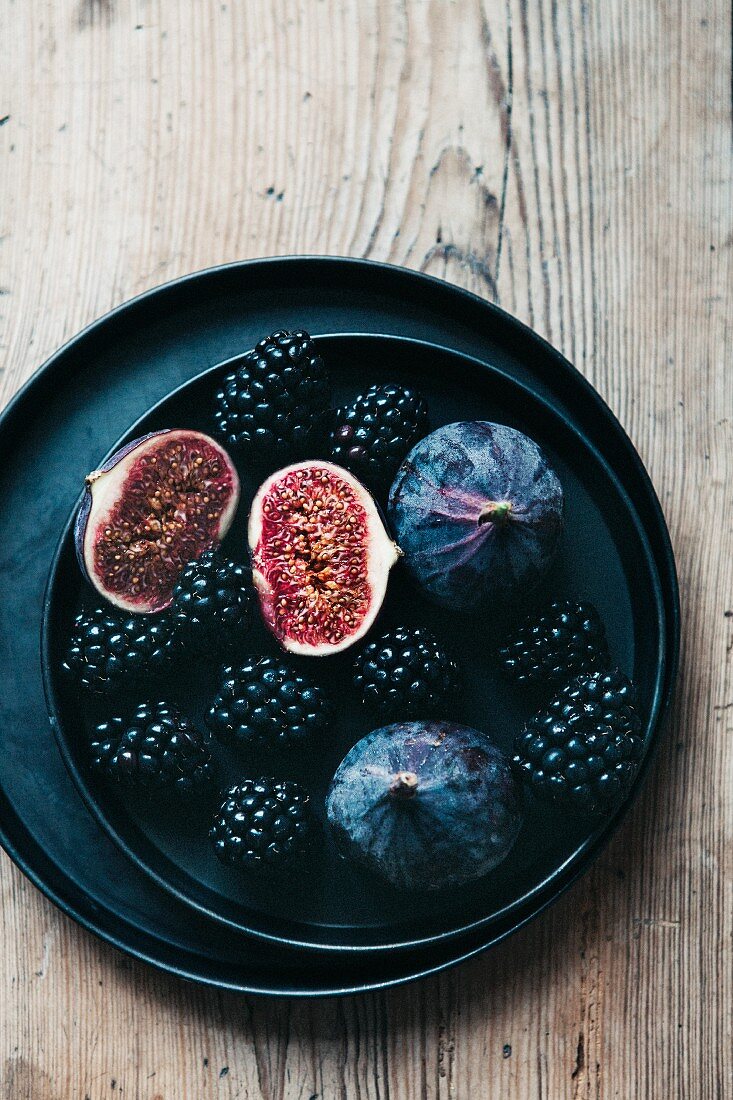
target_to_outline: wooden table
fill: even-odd
[[[722,0],[321,0],[0,0],[0,395],[4,401],[57,346],[96,316],[148,287],[206,265],[262,254],[329,253],[372,257],[428,271],[501,303],[556,344],[598,388],[625,425],[651,472],[667,515],[677,555],[684,608],[682,669],[674,712],[652,776],[632,815],[595,867],[553,910],[491,954],[443,976],[385,994],[312,1004],[239,998],[190,987],[128,960],[64,918],[2,857],[0,1096],[5,1100],[198,1100],[215,1097],[273,1100],[382,1100],[599,1097],[708,1100],[732,1096],[733,644],[733,372],[730,342],[732,224],[730,93],[730,11]]]

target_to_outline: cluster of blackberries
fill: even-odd
[[[280,331],[261,341],[225,378],[215,398],[214,429],[219,438],[259,463],[272,463],[307,457],[323,447],[334,462],[345,467],[376,493],[387,490],[403,458],[428,429],[428,411],[425,399],[416,391],[393,383],[375,384],[349,404],[336,410],[330,410],[331,388],[325,366],[308,333],[302,330],[294,332]]]
[[[225,666],[219,691],[207,717],[207,730],[204,734],[187,718],[166,702],[140,704],[129,717],[115,716],[97,725],[90,748],[93,771],[123,788],[131,788],[186,799],[209,792],[214,788],[215,768],[211,753],[212,733],[224,744],[266,749],[303,744],[328,728],[333,716],[332,706],[322,689],[278,658],[254,658],[238,666]],[[258,869],[290,865],[294,857],[304,854],[317,831],[308,793],[297,784],[263,777],[257,780],[245,779],[227,791],[210,832],[216,854],[225,862]]]
[[[612,812],[629,791],[643,754],[643,737],[632,684],[620,670],[609,668],[610,658],[604,627],[595,607],[588,602],[557,601],[525,621],[505,642],[499,650],[500,664],[507,676],[523,686],[556,693],[549,703],[532,716],[514,742],[513,764],[518,776],[540,797],[592,817]]]
[[[253,601],[248,569],[227,559],[212,549],[185,567],[174,590],[172,606],[160,614],[134,615],[110,607],[81,612],[76,618],[63,669],[92,694],[108,694],[126,682],[133,682],[166,668],[174,656],[181,651],[210,656],[238,646],[251,625]]]

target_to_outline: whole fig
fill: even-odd
[[[455,723],[414,721],[387,726],[371,732],[351,749],[335,773],[327,798],[327,817],[337,844],[342,852],[400,889],[426,891],[461,885],[491,871],[508,855],[522,823],[518,790],[507,759],[485,734]]]
[[[389,517],[410,574],[428,597],[439,604],[463,611],[487,603],[504,603],[534,587],[549,567],[556,552],[562,528],[563,494],[560,482],[537,443],[515,429],[487,421],[449,423],[428,435],[413,448],[398,471],[389,493]]]

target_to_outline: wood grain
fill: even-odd
[[[692,6],[679,0],[289,0],[0,0],[0,395],[5,401],[48,354],[87,322],[146,287],[209,264],[255,255],[316,252],[369,256],[426,270],[494,299],[538,329],[572,359],[616,410],[647,463],[664,505],[678,558],[684,609],[683,665],[673,718],[651,780],[629,821],[589,875],[549,913],[489,956],[432,980],[387,994],[323,1003],[270,1003],[197,990],[130,962],[66,920],[2,858],[0,1096],[13,1100],[250,1098],[254,1100],[488,1100],[495,1097],[602,1097],[706,1100],[732,1096],[733,982],[733,645],[731,279],[732,226],[729,5],[720,0]]]

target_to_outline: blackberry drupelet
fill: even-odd
[[[622,672],[615,669],[578,677],[565,686],[547,707],[532,717],[521,734],[515,738],[513,764],[516,772],[540,797],[592,816],[610,813],[626,794],[638,770],[644,746],[640,720],[635,709],[635,692],[632,684]]]
[[[80,612],[74,621],[74,631],[63,666],[64,671],[89,692],[103,695],[120,686],[124,679],[138,679],[142,674],[159,670],[166,662],[170,654],[172,629],[169,615],[134,615],[118,612],[110,608],[99,608]]]
[[[215,776],[208,735],[204,734],[174,707],[164,702],[139,704],[131,719],[113,717],[97,726],[91,748],[93,770],[123,786],[171,793],[185,799],[211,788]]]
[[[458,685],[458,667],[432,633],[422,628],[398,627],[365,646],[357,657],[354,667],[354,682],[365,702],[385,717],[399,719],[422,717],[435,714],[455,696]]]
[[[573,677],[605,668],[609,663],[609,654],[604,626],[596,609],[591,603],[564,600],[553,602],[536,614],[530,615],[519,628],[508,637],[498,652],[501,667],[508,677],[522,685],[536,685],[541,684],[559,687],[569,682]]]
[[[408,452],[427,430],[428,414],[426,401],[418,392],[393,384],[382,384],[373,386],[350,405],[336,411],[330,437],[330,453],[333,460],[348,469],[366,485],[376,491],[387,490],[400,464]]]
[[[238,666],[224,667],[219,691],[207,715],[207,726],[221,743],[243,747],[292,747],[306,743],[329,727],[333,719],[333,707],[323,690],[306,677],[297,673],[288,662],[276,657],[254,657]]]
[[[233,647],[244,637],[250,627],[252,618],[251,576],[249,570],[242,565],[226,559],[217,551],[210,550],[185,566],[174,589],[171,613],[176,642],[186,651],[199,655],[220,652]]]
[[[245,779],[227,791],[223,802],[216,814],[210,833],[216,855],[223,863],[254,870],[273,870],[290,866],[308,852],[317,832],[308,793],[302,786],[290,781],[280,782],[271,778],[256,779]]]
[[[307,332],[300,330],[295,332],[279,331],[258,343],[255,349],[245,355],[236,370],[226,376],[215,398],[215,414],[216,432],[222,440],[241,449],[260,462],[276,462],[305,456],[319,436],[324,434],[330,398],[330,382],[323,362]]]

